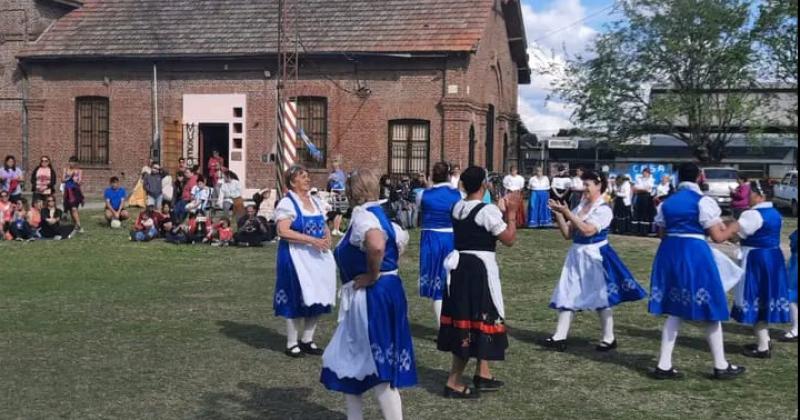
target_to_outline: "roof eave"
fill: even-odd
[[[83,6],[83,1],[81,0],[48,0],[59,4],[60,4],[75,8],[78,8]]]

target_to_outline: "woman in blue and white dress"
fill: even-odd
[[[738,224],[734,221],[730,226],[722,222],[720,206],[712,198],[705,196],[699,186],[700,170],[697,165],[689,163],[680,167],[678,191],[665,200],[658,209],[655,221],[664,236],[656,255],[652,270],[649,310],[653,315],[668,315],[663,328],[661,350],[658,366],[651,372],[654,379],[679,379],[684,375],[673,367],[672,356],[682,320],[705,323],[707,340],[710,346],[714,361],[714,379],[732,379],[744,373],[746,368],[731,365],[725,357],[722,322],[730,319],[726,292],[742,278],[743,272],[736,264],[719,251],[712,249],[706,240],[707,234],[717,243],[723,243],[738,233]]]
[[[790,322],[790,306],[786,262],[780,246],[783,221],[782,216],[766,198],[760,182],[755,181],[750,184],[750,209],[742,213],[739,219],[741,243],[741,264],[746,276],[735,288],[735,301],[732,311],[732,317],[740,323],[753,326],[757,342],[756,346],[747,348],[743,354],[748,357],[764,359],[771,358],[771,351],[769,325],[786,323]]]
[[[790,308],[792,328],[783,335],[779,340],[783,342],[798,342],[798,233],[796,229],[790,236],[791,258],[790,256],[788,271]]]
[[[408,241],[407,233],[391,222],[384,212],[379,201],[379,179],[372,171],[363,170],[355,173],[348,179],[347,188],[350,203],[357,205],[353,210],[349,229],[335,251],[343,285],[339,314],[339,325],[323,356],[322,382],[327,389],[344,393],[346,397],[348,420],[363,420],[363,405],[362,394],[373,388],[385,420],[402,420],[402,406],[399,389],[415,386],[417,382],[416,365],[407,311],[407,303],[401,279],[398,275],[398,260]]]
[[[602,338],[595,350],[606,352],[617,348],[613,320],[613,307],[621,303],[641,300],[646,296],[645,292],[608,242],[608,237],[614,213],[602,197],[608,184],[602,175],[589,171],[582,174],[584,198],[572,212],[567,205],[554,200],[550,200],[550,207],[554,212],[557,225],[565,239],[574,241],[565,261],[559,282],[552,296],[550,307],[559,311],[558,326],[554,335],[544,342],[547,346],[564,352],[572,320],[576,311],[597,311],[601,319]]]
[[[529,228],[543,228],[552,226],[552,214],[548,204],[550,194],[551,184],[549,178],[545,175],[541,167],[537,167],[534,174],[529,181],[528,186],[530,193],[528,216],[528,222],[527,224]]]
[[[336,298],[336,263],[330,250],[331,244],[331,234],[327,226],[321,203],[310,195],[311,181],[307,170],[300,166],[293,166],[287,172],[285,177],[289,192],[279,203],[275,210],[278,234],[281,238],[278,248],[276,273],[277,277],[273,304],[275,316],[287,318],[287,356],[297,358],[307,355],[322,355],[322,350],[314,342],[314,335],[319,317],[330,312]]]
[[[447,272],[444,267],[444,260],[454,249],[453,225],[451,216],[451,212],[455,204],[461,200],[461,193],[452,187],[448,179],[450,170],[449,164],[441,162],[434,165],[432,179],[435,184],[430,188],[416,195],[417,207],[421,214],[422,229],[420,247],[419,292],[421,297],[433,299],[435,319],[438,327],[440,321],[442,306],[442,289],[447,277]]]

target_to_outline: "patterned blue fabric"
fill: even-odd
[[[442,289],[447,277],[447,271],[444,267],[444,261],[449,254],[454,250],[454,234],[449,232],[444,232],[428,231],[426,230],[421,232],[420,257],[420,267],[419,290],[420,296],[436,300],[443,300]]]
[[[682,188],[667,199],[662,205],[662,210],[665,221],[667,233],[676,234],[705,234],[705,230],[699,220],[700,209],[699,204],[703,196],[688,188]]]
[[[339,379],[335,373],[324,367],[321,375],[321,381],[327,389],[353,395],[359,395],[382,383],[388,383],[391,387],[401,389],[415,386],[417,382],[416,363],[407,312],[407,303],[401,279],[396,275],[383,275],[377,283],[366,290],[369,322],[369,337],[378,373],[359,381],[353,378]],[[367,258],[365,253],[349,242],[353,230],[349,230],[335,251],[336,258],[340,269],[342,282],[346,284],[359,275],[366,272]],[[377,217],[388,237],[382,271],[393,271],[397,269],[398,252],[394,228],[379,205],[368,209]]]
[[[302,291],[294,264],[292,260],[288,242],[281,239],[278,248],[276,272],[277,276],[273,304],[275,316],[292,319],[316,317],[331,312],[332,308],[330,305],[323,305],[317,304],[307,307],[303,302]],[[286,195],[294,205],[297,216],[291,226],[291,230],[318,238],[324,238],[326,223],[324,215],[314,216],[304,216],[297,201],[290,195]]]
[[[553,223],[551,211],[548,206],[549,195],[549,191],[545,190],[533,190],[529,200],[528,225],[529,228],[551,227]]]
[[[757,323],[778,324],[790,322],[790,304],[786,263],[782,251],[778,248],[763,248],[752,250],[748,253],[745,278],[739,287],[743,287],[743,300],[734,304],[732,311],[732,316],[736,321],[748,325],[753,325]]]

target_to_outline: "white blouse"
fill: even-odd
[[[652,194],[655,187],[655,182],[653,177],[639,177],[636,181],[635,185],[635,189],[639,192],[648,192]]]
[[[660,198],[660,197],[664,197],[670,194],[671,186],[671,184],[659,184],[656,189],[656,196]]]
[[[713,199],[707,196],[703,195],[698,205],[699,207],[699,221],[704,229],[708,229],[721,223],[722,223],[721,214],[722,216],[722,211],[717,202]],[[663,213],[663,202],[658,208],[654,223],[658,226],[663,228],[666,227],[666,222]],[[679,185],[678,189],[690,189],[699,194],[704,194],[700,188],[696,183],[684,182]]]
[[[275,217],[276,221],[279,221],[287,219],[293,222],[297,217],[296,209],[290,198],[286,195],[279,203],[275,209]],[[312,197],[311,199],[314,204],[314,210],[310,211],[304,207],[299,195],[290,190],[288,194],[293,196],[301,210],[303,215],[308,217],[319,216],[323,214],[320,210],[322,206],[318,199]]]
[[[506,190],[511,192],[522,191],[525,187],[525,180],[523,176],[517,175],[518,176],[507,175],[503,181],[503,185]]]
[[[571,178],[567,177],[559,176],[553,177],[553,179],[551,184],[552,188],[559,190],[566,190],[570,188],[571,184]]]
[[[539,191],[544,190],[550,190],[550,186],[551,187],[549,178],[546,176],[534,176],[530,178],[528,185],[528,189],[533,190]]]
[[[625,181],[622,185],[617,187],[616,192],[617,197],[622,198],[625,206],[631,206],[632,202],[632,189],[630,181]]]
[[[581,178],[576,176],[571,179],[571,182],[570,189],[574,191],[584,191],[585,189],[583,181]]]
[[[583,217],[583,221],[595,227],[598,233],[610,227],[614,217],[612,209],[602,199],[598,199],[592,206],[587,215]],[[573,213],[579,216],[585,206],[589,204],[587,200],[582,200],[579,206],[574,209]]]
[[[475,220],[476,224],[484,228],[494,236],[498,236],[504,232],[508,227],[503,219],[503,215],[499,208],[492,204],[488,204],[477,213]],[[483,202],[478,200],[469,201],[463,200],[455,204],[452,215],[456,220],[463,220],[467,218],[474,208]]]
[[[370,202],[354,208],[352,213],[350,225],[350,244],[357,247],[363,251],[366,250],[366,243],[367,233],[372,230],[378,230],[382,232],[385,238],[388,238],[388,234],[383,228],[378,218],[372,212],[368,211],[369,208],[382,205],[380,200],[375,202]],[[403,254],[409,242],[409,234],[398,225],[394,223],[392,223],[395,232],[396,242],[401,254]]]
[[[764,221],[758,209],[773,208],[773,203],[769,202],[764,202],[753,207],[753,208],[742,213],[738,221],[740,226],[740,230],[739,235],[742,239],[746,239],[756,233],[763,225]]]

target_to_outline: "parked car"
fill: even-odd
[[[774,187],[774,196],[773,201],[777,207],[785,207],[790,208],[793,217],[798,217],[798,170],[788,172],[781,182]]]
[[[738,187],[737,178],[738,180],[738,170],[728,167],[710,167],[702,169],[702,176],[704,184],[704,188],[707,195],[711,197],[724,209],[729,209],[731,204],[731,191]]]

